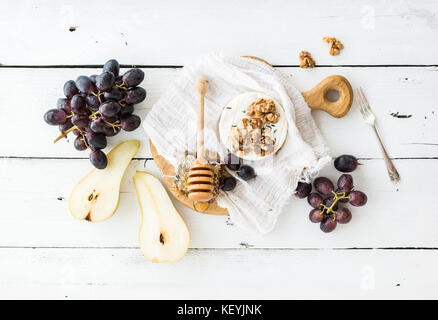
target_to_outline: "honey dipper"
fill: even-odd
[[[198,94],[198,111],[197,134],[197,157],[195,161],[190,167],[188,175],[188,198],[195,201],[204,202],[208,201],[213,198],[213,179],[214,175],[212,167],[203,156],[204,152],[204,99],[209,85],[208,80],[203,76],[199,76],[195,82],[195,89]]]

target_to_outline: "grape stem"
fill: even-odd
[[[117,102],[123,107],[126,107],[127,103],[126,104],[125,98],[122,99]]]
[[[116,122],[112,123],[107,121],[103,119],[104,122],[112,127],[114,131],[114,133],[117,133],[116,128],[118,128],[122,127],[122,124],[116,124],[120,121],[118,119]]]
[[[94,112],[88,117],[91,119],[97,118],[96,117],[96,115],[100,114],[100,111],[99,110]]]
[[[325,215],[330,215],[332,212],[334,215],[334,220],[336,219],[336,215],[339,215],[339,212],[338,212],[333,209],[339,200],[344,199],[349,199],[352,197],[346,195],[346,192],[339,193],[339,194],[333,191],[330,192],[332,192],[334,196],[334,200],[332,204],[328,207],[323,204],[321,204],[321,206],[323,209],[323,213],[327,214]]]
[[[82,131],[81,132],[82,139],[81,139],[89,150],[92,150],[90,146],[88,144],[84,135]]]
[[[99,90],[97,94],[93,92],[91,93],[97,97],[100,103],[101,105],[102,103],[102,101],[100,97],[101,97],[101,95],[105,94],[103,93]]]
[[[71,132],[76,129],[81,130],[78,127],[74,126],[64,132],[62,130],[61,133],[54,141],[54,143],[55,143],[61,139],[63,138],[67,138],[67,134]]]
[[[120,84],[119,84],[116,82],[115,84],[117,88],[123,89],[124,90],[128,90],[128,88],[127,88],[125,83],[123,82]]]

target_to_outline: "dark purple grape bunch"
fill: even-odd
[[[361,191],[354,190],[353,177],[349,174],[343,174],[338,178],[336,191],[334,184],[327,177],[319,177],[314,180],[313,185],[317,192],[312,192],[312,184],[303,182],[299,182],[295,191],[295,195],[299,198],[307,198],[308,203],[313,207],[309,214],[310,221],[314,223],[320,223],[320,227],[322,231],[327,233],[333,231],[336,227],[338,223],[343,224],[350,222],[352,215],[349,209],[340,205],[343,203],[349,203],[353,206],[362,206],[366,204],[367,200],[366,194]],[[357,168],[358,163],[355,157],[347,155],[338,157],[335,161],[335,166],[338,170],[345,172],[350,172]]]
[[[138,128],[141,122],[140,117],[134,114],[134,105],[146,99],[146,90],[138,86],[144,79],[144,72],[137,68],[130,69],[121,76],[119,75],[120,67],[118,62],[113,59],[106,62],[100,75],[84,76],[79,76],[76,81],[70,80],[65,83],[63,89],[65,97],[58,99],[57,108],[48,110],[44,116],[44,120],[51,125],[58,125],[61,134],[55,142],[68,135],[71,131],[75,136],[74,147],[80,151],[88,149],[92,152],[89,157],[92,164],[99,169],[104,169],[107,165],[107,158],[103,150],[107,145],[107,137],[116,136],[121,130],[132,131]]]
[[[239,177],[245,181],[248,181],[256,177],[255,170],[251,166],[242,164],[243,160],[230,152],[227,156],[225,160],[225,164],[228,169],[236,172]],[[235,187],[237,183],[236,179],[232,176],[225,178],[222,187],[222,191],[232,191]]]

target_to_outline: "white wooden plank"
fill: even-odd
[[[190,250],[183,260],[175,264],[153,264],[147,261],[137,249],[0,249],[1,270],[0,275],[0,298],[39,299],[188,299],[324,299],[331,296],[340,299],[437,299],[438,279],[435,275],[438,256],[434,250],[250,250]]]
[[[368,0],[352,1],[346,0],[324,1],[259,1],[249,0],[236,2],[231,0],[209,3],[199,0],[179,2],[131,0],[127,6],[125,2],[89,1],[47,1],[28,0],[16,2],[2,1],[0,5],[0,29],[9,31],[2,36],[3,49],[0,63],[8,65],[57,64],[101,64],[110,57],[115,57],[125,64],[162,65],[184,64],[198,56],[213,51],[220,51],[233,55],[249,54],[262,57],[276,64],[298,65],[298,52],[305,49],[312,53],[318,64],[330,65],[347,64],[436,64],[438,48],[436,44],[438,3],[432,0],[412,1],[403,0],[389,1]],[[340,57],[331,57],[328,53],[328,46],[320,40],[327,35],[337,36],[346,46]],[[76,29],[72,32],[68,30],[72,27]]]
[[[438,217],[432,209],[438,207],[438,198],[434,195],[435,181],[429,177],[436,175],[437,160],[395,160],[402,179],[396,186],[390,182],[382,160],[367,160],[354,174],[356,188],[367,192],[369,200],[366,206],[358,208],[351,207],[354,219],[347,225],[340,225],[332,234],[324,234],[319,229],[319,225],[308,222],[309,206],[305,200],[292,200],[280,217],[275,230],[264,236],[247,235],[235,226],[229,225],[228,217],[203,215],[176,204],[191,231],[191,248],[237,248],[247,246],[257,248],[345,248],[356,247],[365,248],[388,247],[438,247]],[[123,180],[120,205],[116,214],[108,221],[93,224],[73,219],[68,212],[67,199],[74,185],[91,167],[87,160],[50,160],[4,159],[0,162],[0,201],[1,205],[0,226],[0,246],[53,247],[137,247],[140,215],[132,179],[135,170],[146,170],[158,175],[154,161],[133,161]],[[320,173],[334,180],[340,175],[333,167],[329,167]]]
[[[436,81],[438,73],[436,68],[319,68],[312,70],[304,70],[297,68],[280,68],[283,72],[291,74],[298,89],[303,91],[308,90],[325,77],[332,74],[342,74],[349,79],[354,87],[363,87],[376,114],[381,133],[392,157],[438,157],[438,127],[436,123],[438,118]],[[0,135],[0,156],[36,157],[88,157],[87,152],[76,151],[65,139],[53,145],[52,140],[57,134],[57,128],[47,125],[42,118],[45,111],[54,107],[58,98],[62,96],[62,86],[66,80],[73,79],[82,74],[92,74],[101,71],[97,69],[29,69],[1,68],[0,73],[0,88],[8,94],[0,94],[0,113],[5,116],[2,126],[3,132],[10,133]],[[363,123],[355,102],[351,111],[345,118],[335,119],[323,112],[318,111],[312,112],[327,141],[333,156],[345,153],[350,153],[360,157],[371,158],[382,157],[376,141],[370,128]],[[147,100],[137,106],[137,112],[142,118],[181,71],[178,69],[163,69],[145,69],[146,75],[144,86],[148,92]],[[109,139],[109,149],[127,138],[135,138],[145,142],[147,138],[142,128],[133,132],[120,134]],[[136,157],[150,157],[148,145],[144,142]],[[413,115],[408,119],[398,119],[388,115],[394,112]]]

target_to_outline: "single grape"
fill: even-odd
[[[323,221],[325,216],[324,217],[323,211],[322,211],[319,209],[312,209],[309,214],[309,218],[311,222],[315,223],[319,223]]]
[[[121,85],[123,81],[122,78],[122,76],[120,75],[115,78],[115,83],[119,85]]]
[[[96,84],[96,79],[98,75],[94,74],[89,77],[91,81],[95,84]]]
[[[335,191],[338,195],[339,196],[343,196],[345,193],[345,196],[349,196],[349,192],[344,192],[338,189]],[[347,198],[344,198],[337,200],[342,203],[346,203],[350,200]]]
[[[332,195],[327,197],[323,200],[323,205],[329,208],[333,205],[334,201],[334,196]],[[333,207],[332,209],[336,211],[338,208],[338,203],[336,203]]]
[[[81,136],[77,136],[75,140],[74,141],[74,145],[75,149],[79,151],[83,151],[83,150],[87,149],[87,146],[84,140],[84,139],[86,139]]]
[[[294,193],[296,197],[297,197],[301,199],[305,198],[311,193],[312,189],[312,184],[303,182],[298,182],[297,188],[296,189]]]
[[[80,90],[80,92],[88,94],[96,90],[95,86],[91,79],[89,77],[85,76],[79,76],[76,80],[75,85],[76,83],[76,87]]]
[[[353,177],[349,174],[342,174],[339,178],[337,182],[337,186],[339,191],[344,192],[348,192],[352,190],[353,188]]]
[[[67,98],[60,98],[57,100],[57,104],[56,105],[58,109],[61,109],[66,102],[71,101]]]
[[[74,95],[79,93],[79,91],[74,81],[72,80],[68,80],[64,85],[63,90],[64,94],[67,98],[71,99]]]
[[[76,126],[81,129],[84,129],[88,127],[90,119],[89,119],[88,115],[84,114],[75,114],[71,119],[72,123]]]
[[[107,158],[104,152],[100,150],[95,150],[91,152],[89,156],[90,161],[93,165],[94,166],[99,169],[103,169],[106,168],[107,164]]]
[[[114,59],[111,59],[104,64],[102,72],[112,72],[116,78],[117,76],[118,78],[120,67],[118,61]]]
[[[78,94],[77,94],[71,98],[71,110],[76,114],[85,114],[87,113],[86,102],[82,96]]]
[[[109,137],[114,136],[120,132],[121,131],[120,127],[113,127],[107,124],[107,126],[105,126],[102,133],[106,136]]]
[[[60,125],[65,123],[67,119],[66,116],[67,116],[65,112],[61,109],[49,109],[44,115],[44,121],[50,125]]]
[[[242,165],[237,173],[243,180],[247,181],[252,179],[256,177],[256,174],[254,170],[251,166],[247,165]]]
[[[97,119],[92,119],[89,126],[92,131],[96,133],[103,133],[105,128],[106,127],[109,125],[104,122],[103,118],[95,118]]]
[[[137,104],[143,101],[146,97],[146,90],[140,87],[134,87],[136,88],[129,89],[126,93],[126,95],[125,100],[127,104]]]
[[[107,140],[104,134],[102,133],[96,133],[92,131],[88,131],[85,136],[89,145],[92,150],[103,149],[107,146]]]
[[[316,209],[320,208],[321,204],[323,203],[323,199],[321,195],[317,193],[310,193],[308,197],[307,198],[308,203],[314,208]]]
[[[124,73],[124,74],[122,78],[123,83],[128,87],[134,87],[140,84],[143,80],[145,75],[143,71],[142,70],[137,68],[133,68]]]
[[[91,95],[87,95],[86,100],[87,105],[92,109],[95,111],[97,111],[101,103],[100,102],[97,96],[90,94]]]
[[[231,176],[232,177],[226,177],[224,180],[224,182],[222,188],[223,191],[231,191],[235,188],[236,184],[236,180],[235,178]]]
[[[242,159],[241,159],[235,155],[233,153],[229,152],[225,160],[225,163],[228,169],[232,170],[230,171],[235,171],[239,170],[240,167],[242,162]]]
[[[328,195],[333,193],[331,192],[334,191],[334,186],[332,182],[327,178],[323,177],[317,177],[314,182],[314,186],[318,192],[324,195]]]
[[[105,72],[96,77],[96,87],[101,91],[105,92],[107,91],[111,91],[111,90],[114,85],[115,81],[115,77],[113,73],[111,72]]]
[[[69,129],[73,127],[73,125],[71,121],[71,118],[68,118],[64,124],[59,125],[59,129],[61,132],[65,132]]]
[[[134,111],[134,105],[130,104],[127,105],[121,108],[119,115],[122,118],[131,115]]]
[[[99,110],[102,116],[108,117],[112,117],[117,115],[119,112],[121,108],[121,107],[117,102],[113,101],[108,101],[104,103],[99,107]]]
[[[70,100],[65,98],[59,98],[57,102],[57,108],[60,109],[62,109],[68,116],[71,112],[71,107]]]
[[[104,93],[104,96],[106,100],[112,100],[119,101],[124,98],[125,93],[124,92],[126,91],[116,87],[111,87],[113,88],[109,91]]]
[[[338,223],[345,224],[349,222],[351,220],[352,216],[351,212],[348,208],[342,207],[338,209],[340,210],[335,210],[339,213],[337,214],[336,215],[336,220]]]
[[[102,118],[106,121],[113,124],[118,120],[119,120],[119,118],[118,114],[113,116],[108,116],[104,114],[101,114]]]
[[[331,216],[327,217],[322,221],[320,225],[320,229],[324,232],[327,233],[331,232],[336,228],[337,224],[336,219],[335,221]]]
[[[76,136],[80,136],[81,135],[81,131],[77,129],[75,129],[71,132]]]
[[[354,156],[350,155],[342,155],[338,157],[334,160],[334,165],[336,169],[342,172],[350,172],[354,171],[357,167],[358,165],[358,161]]]
[[[140,126],[141,120],[141,118],[136,115],[133,114],[126,117],[121,118],[121,122],[123,130],[128,131],[132,131],[136,129]]]
[[[353,191],[349,193],[350,198],[349,203],[354,206],[362,206],[366,204],[367,202],[367,198],[366,194],[360,191]]]

